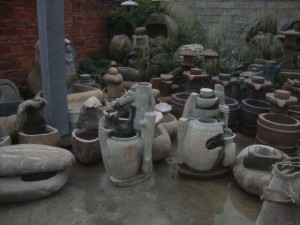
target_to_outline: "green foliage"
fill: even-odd
[[[201,21],[200,17],[197,15],[186,6],[181,3],[176,2],[175,0],[170,0],[172,1],[165,3],[167,4],[162,4],[162,8],[166,14],[173,18],[178,24],[179,30],[179,41],[181,45],[184,44],[198,43],[204,45],[206,45],[205,44],[207,40],[206,33]]]
[[[150,1],[152,0],[136,0],[139,5],[138,7],[133,7],[129,9],[128,7],[124,6],[120,6],[115,8],[107,14],[105,18],[107,23],[107,27],[109,27],[109,36],[112,37],[118,34],[128,34],[128,31],[130,25],[133,29],[137,26],[142,26],[146,19],[150,14],[154,12],[154,4]]]

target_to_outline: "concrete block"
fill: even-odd
[[[238,1],[234,2],[234,7],[232,8],[249,8],[249,5],[252,4],[247,1],[239,1],[237,2]]]
[[[253,9],[261,9],[265,8],[266,4],[263,0],[263,2],[261,1],[257,1],[253,2],[250,2],[249,7]]]

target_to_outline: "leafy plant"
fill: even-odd
[[[199,43],[203,45],[207,42],[206,32],[202,24],[200,17],[192,11],[186,6],[181,3],[176,2],[175,0],[172,0],[164,4],[162,4],[162,8],[166,14],[173,18],[178,24],[179,30],[179,41],[181,45],[184,44]]]
[[[134,30],[132,30],[130,34],[130,29],[135,29],[136,26],[142,26],[146,19],[150,14],[154,12],[154,4],[149,0],[136,0],[139,5],[138,7],[134,7],[130,9],[129,9],[125,6],[120,6],[116,8],[115,8],[107,14],[105,18],[107,23],[107,27],[109,27],[109,36],[112,37],[115,35],[120,34],[132,35]]]

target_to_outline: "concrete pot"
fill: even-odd
[[[101,152],[98,134],[98,130],[91,130],[83,132],[77,129],[75,129],[72,133],[72,151],[75,157],[80,163],[87,164],[92,164],[100,161],[101,159]]]
[[[154,134],[153,144],[152,149],[152,160],[155,162],[166,158],[170,152],[171,150],[171,140],[169,135],[167,131],[162,124],[158,124],[155,129]]]
[[[19,143],[22,144],[39,144],[51,146],[58,147],[61,145],[61,140],[60,135],[57,129],[48,125],[47,125],[45,131],[46,129],[46,133],[38,134],[27,134],[21,131],[17,134],[19,134]]]
[[[279,149],[288,154],[293,152],[297,143],[297,141],[300,135],[300,121],[288,116],[270,113],[264,113],[259,115],[257,122],[257,131],[256,140],[260,143],[273,146]]]
[[[259,114],[264,113],[268,113],[270,109],[270,104],[267,102],[261,100],[251,99],[245,99],[241,101],[240,110],[240,120],[239,129],[241,133],[247,136],[255,136],[257,127],[256,122]]]
[[[299,204],[300,188],[300,171],[298,166],[300,161],[299,157],[294,158],[290,158],[276,164],[275,165],[272,171],[273,176],[267,188],[264,192],[262,196],[264,200],[260,213],[256,222],[256,225],[276,224],[277,225],[300,224],[300,208]]]

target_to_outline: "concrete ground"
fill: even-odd
[[[76,163],[70,171],[70,176],[68,182],[58,193],[43,199],[26,202],[0,205],[0,225],[91,225],[95,224],[112,225],[194,225],[254,225],[260,210],[262,202],[256,197],[252,196],[241,189],[235,181],[231,173],[222,178],[210,180],[199,180],[183,177],[178,174],[175,167],[176,159],[176,143],[173,139],[173,148],[169,159],[154,164],[154,172],[151,178],[145,182],[135,186],[120,188],[111,183],[102,162],[91,166],[86,166]],[[255,142],[254,139],[241,136],[236,138],[238,151]]]

